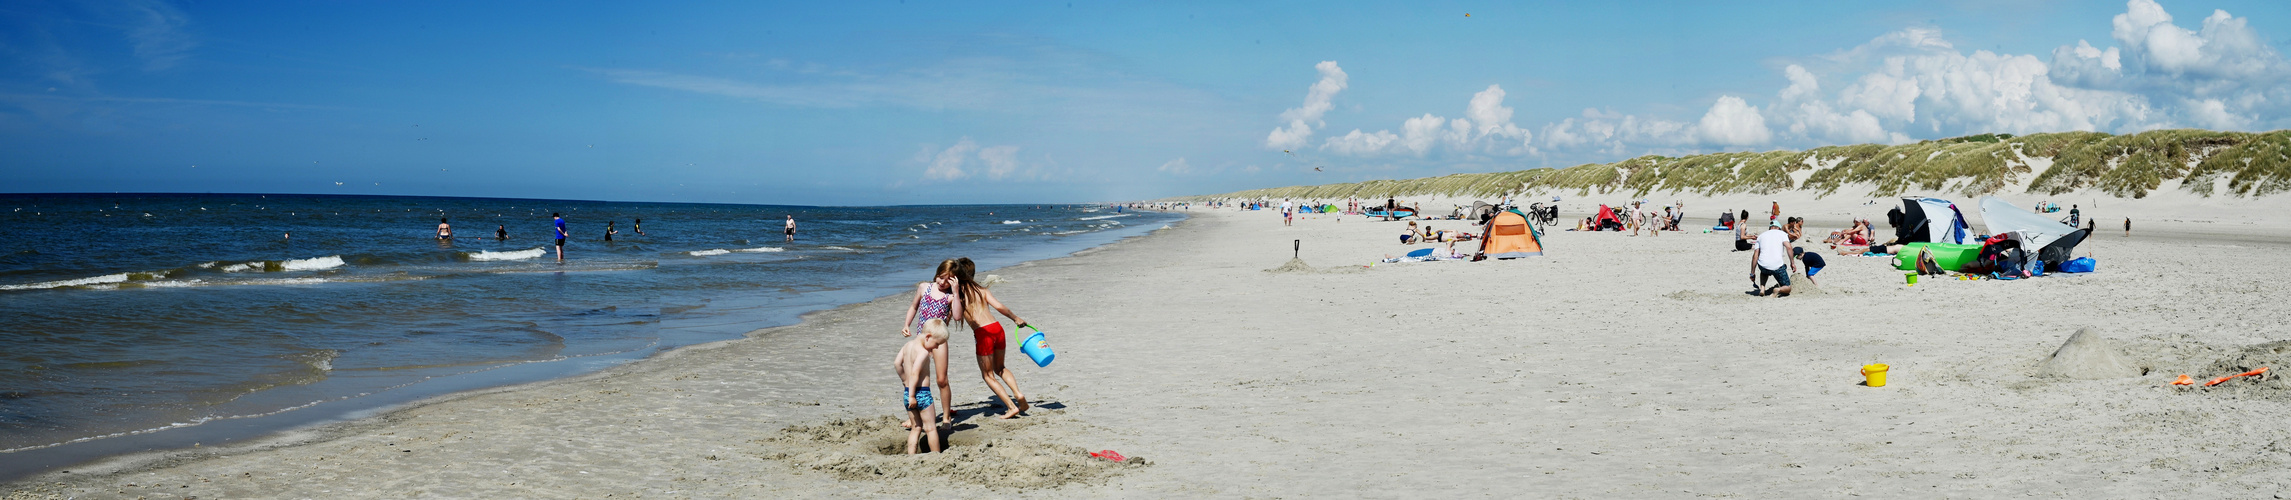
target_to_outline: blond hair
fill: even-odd
[[[923,322],[921,326],[921,333],[933,342],[940,343],[946,343],[948,337],[947,324],[945,320],[934,318]]]

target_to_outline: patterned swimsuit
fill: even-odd
[[[918,325],[932,319],[949,320],[951,315],[951,303],[952,295],[939,293],[932,291],[923,295],[916,320]]]

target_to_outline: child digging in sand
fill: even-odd
[[[998,300],[994,294],[975,281],[975,263],[966,257],[955,259],[953,268],[954,288],[962,303],[958,309],[960,317],[971,325],[976,345],[975,351],[983,379],[994,394],[1002,399],[1007,411],[998,418],[1008,419],[1018,417],[1031,407],[1015,384],[1015,376],[1004,362],[1008,344],[1008,333],[994,317],[997,312],[1010,318],[1019,329],[1029,325]]]
[[[929,387],[933,368],[931,352],[947,343],[946,320],[933,318],[923,321],[921,335],[903,344],[895,358],[893,368],[902,383],[902,393],[905,423],[931,422],[935,417],[933,397]],[[941,436],[934,425],[909,425],[906,454],[917,454],[919,442],[927,432],[931,453],[942,452]]]

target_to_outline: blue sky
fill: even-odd
[[[1065,202],[1132,199],[1276,186],[1570,165],[1636,156],[1917,140],[1984,132],[2133,131],[2174,127],[2270,131],[2291,125],[2291,72],[2280,36],[2291,32],[2291,5],[2278,1],[1985,2],[1629,3],[980,3],[865,1],[827,5],[756,3],[362,2],[30,2],[0,4],[0,192],[242,192],[477,196],[832,205]]]

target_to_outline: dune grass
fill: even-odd
[[[2224,193],[2242,197],[2258,197],[2291,189],[2291,130],[2257,133],[2174,129],[2119,135],[2091,132],[2068,132],[2025,135],[1984,134],[1895,145],[1864,144],[1821,147],[1805,151],[1727,152],[1675,157],[1647,155],[1614,162],[1502,172],[1454,174],[1436,177],[1258,189],[1187,199],[1330,199],[1436,195],[1489,198],[1533,192],[1574,191],[1579,195],[1675,192],[1707,195],[1758,194],[1803,189],[1825,197],[1852,186],[1869,186],[1868,197],[1889,197],[1912,191],[1961,194],[1967,197],[2002,193],[2028,180],[2027,192],[2057,195],[2091,187],[2117,197],[2142,198],[2176,179],[2185,190],[2205,196]],[[2037,174],[2030,166],[2034,159],[2051,159],[2051,168]],[[1803,183],[1792,179],[1803,171]],[[2224,189],[2213,191],[2224,180]]]

